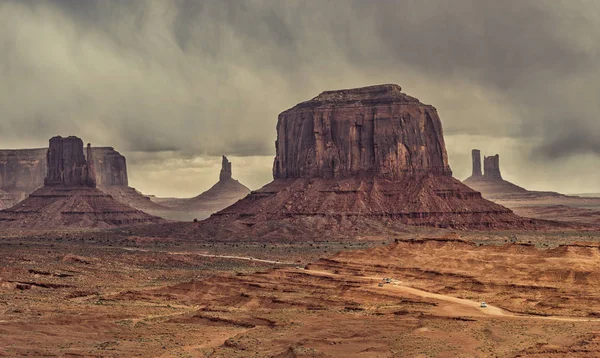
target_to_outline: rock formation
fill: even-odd
[[[499,180],[503,180],[501,175],[499,161],[499,155],[497,154],[493,156],[488,156],[484,157],[484,176],[489,179]]]
[[[87,160],[93,173],[90,179],[94,178],[98,188],[124,204],[158,216],[168,215],[170,209],[159,204],[152,202],[149,197],[128,186],[128,178],[126,158],[112,147],[93,147],[89,146],[86,151]],[[47,148],[43,149],[0,150],[0,209],[9,208],[23,200],[34,191],[43,186],[47,168]]]
[[[127,171],[126,158],[113,148],[111,147],[101,147],[97,148],[92,148],[93,158],[92,162],[96,172],[96,182],[99,187],[112,186],[128,186],[128,175]]]
[[[453,178],[448,163],[441,123],[435,108],[403,93],[398,85],[381,85],[348,90],[325,92],[280,114],[277,126],[276,154],[273,171],[274,181],[199,224],[179,227],[176,232],[193,237],[213,237],[239,239],[273,239],[372,235],[387,234],[406,225],[429,226],[453,228],[484,228],[524,226],[530,223],[515,215],[508,209],[483,199],[480,194]]]
[[[165,212],[163,217],[170,219],[186,221],[190,221],[194,219],[203,219],[235,203],[249,194],[250,190],[238,181],[232,178],[232,163],[223,155],[221,168],[218,182],[207,191],[191,199],[169,199],[161,201],[161,204],[165,205],[171,208],[171,212]]]
[[[47,187],[56,186],[87,186],[95,188],[96,184],[95,179],[90,171],[86,157],[83,152],[83,141],[79,138],[73,136],[65,138],[58,136],[50,139],[50,145],[47,154],[47,174],[43,185]],[[88,153],[92,152],[88,148]]]
[[[220,181],[226,181],[232,178],[232,173],[231,162],[228,161],[227,157],[223,155],[222,158],[222,168],[220,172]]]
[[[40,149],[0,150],[0,200],[7,208],[24,199],[35,190],[43,186],[47,168],[47,148]],[[91,147],[96,182],[99,187],[118,186],[128,187],[126,158],[110,147]]]
[[[107,227],[161,222],[161,219],[132,208],[117,201],[109,195],[97,189],[94,174],[93,157],[93,150],[89,144],[87,150],[87,159],[83,149],[83,141],[76,137],[55,137],[50,140],[47,152],[47,171],[43,187],[34,191],[29,197],[11,208],[0,211],[0,227],[7,228],[37,228],[42,229],[64,227]]]
[[[473,153],[473,164],[474,174],[462,182],[473,189],[482,193],[483,197],[509,208],[521,216],[547,220],[597,224],[600,213],[600,198],[572,196],[565,195],[555,192],[528,190],[503,179],[500,168],[498,155],[484,157],[484,175],[477,175],[475,169],[480,162],[479,156],[474,154],[480,151],[475,149]]]
[[[32,192],[43,185],[44,180],[46,173],[46,155],[47,149],[23,149],[21,150],[0,150],[0,198],[1,206],[10,207],[18,202],[23,200]]]
[[[420,103],[417,99],[404,94],[398,85],[381,85],[341,91],[327,91],[280,114],[277,126],[276,157],[274,163],[274,179],[303,178],[342,178],[356,176],[374,176],[394,180],[400,179],[406,176],[426,173],[448,176],[452,174],[448,163],[440,119],[434,107]]]
[[[499,160],[499,155],[489,156],[484,156],[484,174],[479,173],[477,175],[475,169],[477,166],[481,167],[480,151],[474,148],[473,153],[473,175],[463,181],[463,183],[475,190],[481,192],[484,197],[488,199],[495,199],[501,196],[527,193],[528,191],[525,189],[507,181],[503,180],[500,169]]]
[[[482,175],[481,160],[481,154],[480,150],[476,149],[472,149],[472,165],[473,163],[472,177],[481,177]]]

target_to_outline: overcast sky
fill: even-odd
[[[130,184],[146,193],[167,196],[193,196],[205,190],[217,181],[221,154],[227,154],[233,162],[234,177],[254,190],[271,180],[277,114],[326,90],[386,83],[398,83],[406,93],[436,107],[442,120],[452,170],[461,181],[470,174],[470,150],[475,147],[488,155],[499,153],[504,178],[531,189],[571,192],[600,192],[600,127],[599,112],[600,66],[600,2],[593,0],[434,0],[372,1],[304,0],[124,1],[112,0],[1,0],[0,5],[0,148],[44,147],[53,135],[76,135],[97,146],[111,145],[128,157]]]

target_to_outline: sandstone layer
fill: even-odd
[[[402,225],[411,225],[453,228],[505,228],[529,225],[529,221],[523,220],[508,209],[483,199],[480,194],[453,178],[448,163],[441,123],[435,108],[403,93],[398,85],[381,85],[348,90],[324,92],[310,101],[302,103],[280,114],[277,126],[276,156],[274,162],[274,181],[231,206],[217,213],[198,225],[178,228],[191,236],[243,238],[276,238],[339,235],[361,236],[384,232],[389,228],[402,231]]]
[[[123,204],[117,201],[109,195],[97,189],[94,175],[93,152],[90,145],[87,149],[87,159],[84,153],[82,140],[76,137],[54,137],[50,141],[47,153],[47,172],[43,187],[31,193],[29,197],[11,208],[0,211],[0,228],[19,228],[38,229],[79,227],[107,227],[162,222],[159,218],[152,216]]]

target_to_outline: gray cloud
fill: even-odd
[[[597,95],[600,72],[597,65],[599,46],[594,36],[600,31],[599,5],[594,1],[558,0],[551,2],[512,0],[401,1],[327,0],[282,1],[276,0],[239,1],[235,0],[194,1],[7,0],[0,3],[0,138],[8,146],[42,146],[54,134],[76,134],[95,144],[113,146],[131,157],[131,170],[148,171],[157,160],[174,165],[189,165],[194,158],[217,156],[224,153],[240,157],[262,158],[260,178],[268,178],[268,165],[274,152],[276,115],[282,111],[325,90],[381,83],[399,83],[408,93],[436,106],[442,118],[453,168],[458,177],[466,176],[470,165],[462,152],[475,143],[494,145],[493,152],[513,153],[512,149],[501,147],[515,138],[524,143],[511,161],[521,183],[537,176],[522,170],[541,159],[574,165],[590,155],[600,155],[596,138],[600,132]],[[552,171],[552,164],[536,168],[542,172]],[[189,193],[195,190],[190,179]],[[142,187],[146,176],[139,176]]]

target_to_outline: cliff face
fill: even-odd
[[[6,207],[10,207],[22,200],[39,187],[43,186],[47,171],[47,157],[48,147],[38,149],[0,150],[0,200]],[[126,160],[120,153],[109,147],[92,147],[91,152],[91,163],[94,168],[94,177],[98,186],[104,187],[121,186],[127,187],[128,183]]]
[[[47,149],[25,149],[21,150],[0,150],[0,189],[5,190],[11,190],[16,189],[21,190],[32,191],[42,186],[46,173],[46,155]]]
[[[154,217],[119,202],[109,195],[97,189],[94,172],[94,153],[89,143],[84,155],[83,141],[76,137],[70,137],[64,138],[59,136],[50,139],[46,156],[47,172],[42,188],[37,189],[17,205],[5,210],[0,211],[0,227],[15,228],[36,228],[43,229],[63,227],[107,227],[161,222],[160,218]]]
[[[481,154],[480,150],[476,149],[472,149],[472,162],[473,166],[472,175],[474,177],[481,177],[482,175],[481,160]]]
[[[443,176],[452,176],[448,162],[440,119],[434,107],[420,103],[417,99],[404,94],[398,85],[382,85],[354,89],[324,92],[309,101],[301,103],[279,115],[277,127],[276,155],[273,172],[275,179],[300,178],[341,178],[353,176],[372,175],[389,179],[399,179],[409,175],[428,173]]]
[[[497,154],[493,156],[484,157],[484,177],[490,179],[503,180],[501,175],[499,161],[499,155]]]
[[[44,185],[44,179],[46,175],[47,167],[47,148],[42,148],[38,149],[6,150],[0,150],[0,189],[5,190],[17,189],[30,192]],[[128,186],[127,166],[125,157],[110,147],[91,147],[92,159],[92,164],[95,170],[95,178],[98,186]]]
[[[80,138],[72,137],[63,138],[59,136],[50,139],[47,155],[47,174],[43,184],[46,186],[83,186],[96,187],[95,179],[90,172],[86,157],[83,151],[83,142]]]
[[[226,156],[222,156],[222,168],[220,172],[220,181],[225,181],[232,178],[232,171],[231,162],[229,161],[228,160]]]
[[[98,147],[96,148],[92,148],[93,158],[92,162],[96,173],[97,186],[128,186],[128,180],[126,158],[111,147]]]

